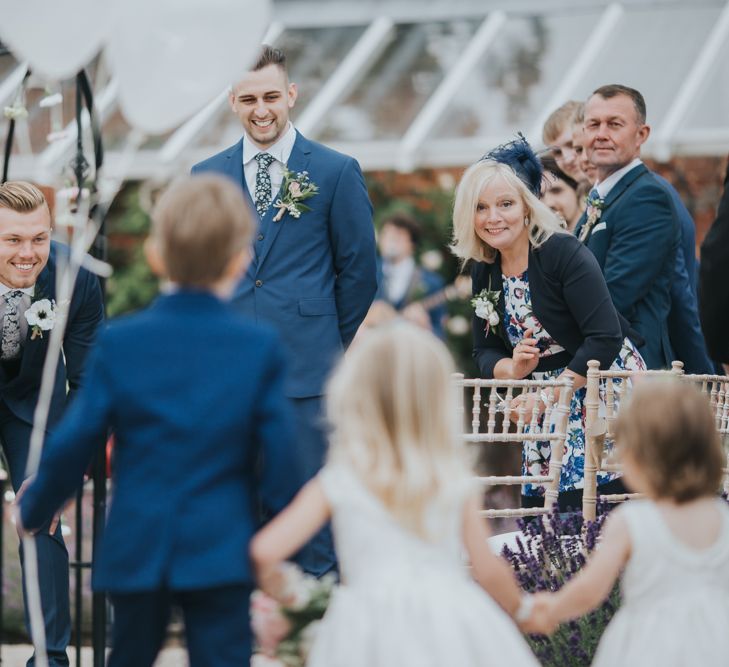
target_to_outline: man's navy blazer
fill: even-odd
[[[48,427],[52,428],[61,416],[67,401],[78,389],[81,383],[86,357],[95,337],[98,327],[104,316],[103,302],[98,278],[82,268],[78,274],[69,308],[67,324],[63,342],[63,353],[59,358],[48,419]],[[46,357],[50,332],[45,332],[43,336],[32,339],[32,329],[29,325],[18,373],[10,376],[0,364],[0,397],[17,418],[29,424],[33,423],[35,409],[38,399],[44,362]],[[38,276],[32,302],[44,299],[56,300],[56,279],[59,256],[68,255],[68,247],[52,241],[48,263]]]
[[[45,448],[37,477],[21,499],[22,520],[27,529],[39,528],[80,484],[87,466],[108,428],[115,433],[112,503],[93,571],[94,589],[121,593],[159,589],[187,590],[253,582],[247,545],[258,524],[260,501],[268,512],[278,512],[292,497],[300,484],[293,457],[294,442],[291,410],[284,392],[285,365],[278,336],[272,329],[252,323],[208,292],[183,291],[161,297],[144,312],[115,321],[102,333],[89,358],[87,379]]]
[[[593,228],[586,241],[586,245],[594,254],[603,272],[613,302],[617,310],[645,342],[639,349],[649,369],[669,367],[674,358],[669,338],[667,320],[671,305],[671,289],[680,237],[679,222],[669,194],[644,165],[640,164],[623,176],[607,195],[599,221]],[[586,219],[584,214],[576,227],[575,235],[579,236]]]
[[[659,183],[663,185],[670,195],[677,214],[681,232],[681,242],[677,250],[674,275],[671,287],[671,308],[668,319],[669,336],[675,357],[683,362],[685,372],[695,374],[709,374],[714,372],[713,365],[708,355],[699,317],[697,287],[697,264],[695,256],[695,225],[690,213],[673,186],[658,174],[654,174]]]
[[[253,260],[233,299],[233,303],[242,313],[255,320],[273,324],[284,343],[290,370],[287,392],[291,397],[302,398],[322,395],[324,382],[334,363],[353,338],[373,299],[377,288],[374,229],[372,221],[372,208],[360,168],[354,159],[307,139],[298,132],[287,166],[293,172],[307,171],[312,182],[318,186],[319,192],[304,203],[312,209],[296,219],[286,213],[279,222],[272,221],[279,210],[271,205],[260,221],[259,233],[255,236]],[[258,216],[245,183],[242,160],[243,139],[237,144],[193,167],[192,174],[211,171],[226,175],[243,188],[254,216]],[[282,196],[280,192],[273,199],[273,203]]]

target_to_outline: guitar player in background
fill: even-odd
[[[429,300],[428,297],[444,291],[444,281],[438,274],[428,270],[418,264],[416,254],[422,235],[420,225],[413,218],[402,213],[396,213],[384,220],[379,231],[377,242],[380,255],[378,289],[370,314],[377,319],[390,319],[396,314],[426,329],[430,330],[441,339],[445,337],[444,324],[446,313],[445,298],[441,299]]]

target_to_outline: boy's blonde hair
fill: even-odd
[[[717,493],[722,480],[725,458],[708,398],[691,385],[676,379],[661,379],[651,378],[638,381],[630,398],[621,406],[616,424],[616,439],[621,455],[629,456],[645,476],[655,497],[669,499],[681,503]]]
[[[575,114],[583,104],[581,101],[571,100],[566,102],[550,114],[543,126],[543,134],[542,138],[545,145],[549,146],[554,143],[557,139],[567,127],[571,126]]]
[[[240,188],[228,179],[221,176],[205,174],[182,178],[170,185],[157,202],[152,213],[152,238],[156,243],[165,266],[167,278],[179,285],[197,287],[209,287],[222,278],[232,259],[250,244],[253,231],[252,216]]]
[[[423,537],[431,538],[424,516],[428,507],[445,508],[449,502],[461,502],[471,476],[466,460],[465,446],[457,436],[455,396],[451,380],[453,362],[445,346],[431,334],[410,324],[399,322],[368,331],[347,353],[330,380],[327,392],[327,415],[333,430],[329,458],[334,463],[343,462],[354,471],[367,487],[404,527]]]
[[[492,160],[486,159],[471,165],[464,173],[457,187],[454,206],[453,221],[453,241],[451,247],[452,252],[465,262],[471,260],[487,262],[491,263],[495,260],[497,251],[477,236],[474,223],[481,191],[495,179],[501,178],[517,191],[523,202],[526,215],[529,219],[529,239],[532,247],[538,247],[555,233],[564,231],[557,216],[527,188],[525,184],[508,165]]]
[[[5,208],[20,213],[30,213],[41,207],[44,207],[49,210],[46,199],[42,191],[34,185],[28,182],[22,181],[9,181],[0,185],[0,208]]]

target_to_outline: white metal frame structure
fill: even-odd
[[[425,4],[416,0],[315,0],[281,0],[275,4],[275,22],[271,24],[264,41],[285,47],[289,34],[305,41],[307,29],[362,29],[343,52],[336,54],[336,64],[303,108],[297,108],[296,125],[306,135],[317,140],[336,108],[349,94],[361,87],[396,38],[399,26],[468,22],[476,27],[469,41],[465,41],[456,61],[446,69],[399,138],[346,139],[328,131],[326,143],[357,158],[364,169],[409,171],[419,168],[462,167],[478,158],[486,149],[513,137],[514,127],[453,137],[440,136],[437,127],[465,86],[472,85],[469,75],[477,64],[486,72],[505,44],[502,38],[511,20],[585,16],[586,32],[574,36],[573,58],[539,107],[526,109],[530,117],[518,125],[534,145],[540,145],[542,123],[557,106],[575,96],[608,45],[619,44],[622,32],[617,28],[635,12],[659,12],[669,17],[671,10],[696,8],[717,14],[684,80],[672,81],[661,72],[646,72],[652,81],[665,79],[670,88],[670,105],[645,148],[645,155],[666,159],[673,155],[723,155],[729,152],[729,112],[724,127],[691,127],[686,123],[696,105],[710,104],[714,93],[706,80],[718,70],[729,36],[729,2],[725,0],[437,0]],[[210,127],[236,122],[233,117],[222,113],[228,96],[224,90],[197,114],[173,132],[163,145],[149,148],[142,145],[130,162],[123,150],[107,150],[106,169],[111,178],[128,168],[127,178],[164,180],[188,170],[192,163],[227,147],[204,142]],[[65,140],[52,144],[39,155],[20,154],[13,157],[10,177],[44,180],[57,173],[75,138],[75,126],[70,125]],[[116,85],[112,79],[97,96],[101,122],[117,110]],[[17,64],[0,82],[0,103],[7,104],[21,80],[25,65]],[[226,138],[238,129],[227,124],[228,132],[211,133]],[[422,57],[431,57],[436,44],[427,44]]]

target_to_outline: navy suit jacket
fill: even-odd
[[[324,382],[334,363],[353,338],[373,299],[377,288],[372,208],[360,168],[354,159],[309,140],[298,133],[287,166],[293,172],[308,171],[311,179],[319,188],[319,193],[305,202],[311,209],[296,220],[286,213],[279,222],[272,221],[278,210],[271,206],[260,221],[260,228],[254,244],[254,258],[233,299],[234,306],[250,318],[272,324],[279,332],[287,353],[290,370],[287,392],[290,396],[300,398],[322,395]],[[243,139],[236,145],[194,166],[192,173],[212,171],[226,175],[243,188],[253,214],[257,215],[246,186],[242,165]]]
[[[668,319],[669,336],[675,357],[683,362],[685,372],[695,374],[710,374],[714,372],[713,364],[708,355],[699,317],[697,289],[697,268],[695,254],[695,225],[690,213],[673,186],[658,174],[654,174],[659,183],[665,187],[671,198],[677,214],[680,227],[681,239],[676,255],[675,269],[671,289],[671,307]]]
[[[49,430],[60,419],[68,398],[72,397],[81,384],[86,356],[93,342],[98,327],[104,316],[103,302],[98,278],[82,268],[77,278],[69,310],[67,325],[63,342],[63,355],[59,358],[48,419]],[[0,364],[0,397],[17,418],[32,425],[40,387],[43,367],[48,347],[50,332],[31,340],[33,329],[29,326],[17,375],[9,375]],[[68,247],[52,241],[48,263],[40,274],[36,283],[33,302],[43,299],[56,300],[56,275],[59,255],[68,255]]]
[[[253,582],[247,546],[259,520],[259,499],[270,512],[282,509],[300,485],[294,463],[292,415],[284,391],[285,364],[276,332],[244,319],[228,305],[206,292],[183,291],[159,298],[148,310],[113,323],[102,333],[89,358],[87,379],[44,451],[38,474],[20,502],[24,526],[37,529],[79,485],[99,439],[111,428],[115,434],[112,505],[93,573],[94,588],[114,592],[150,591],[162,587],[185,590]]]
[[[617,310],[645,342],[639,349],[649,369],[669,367],[674,357],[669,338],[667,320],[671,305],[671,286],[675,270],[676,254],[680,240],[680,229],[677,215],[668,192],[642,163],[624,175],[608,194],[599,220],[586,239],[586,244],[596,257],[604,275],[613,302]],[[574,232],[578,235],[587,218],[584,214]]]

